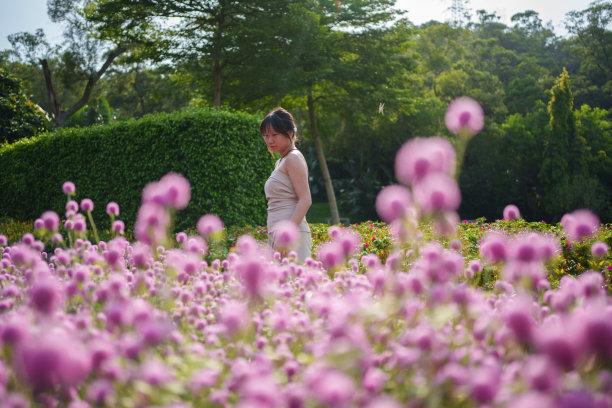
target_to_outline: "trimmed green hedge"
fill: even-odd
[[[63,216],[66,198],[60,189],[66,180],[73,181],[77,188],[77,201],[87,197],[95,201],[94,218],[104,227],[109,224],[105,209],[107,202],[116,201],[122,210],[119,218],[132,226],[140,204],[142,191],[147,183],[157,180],[170,171],[186,176],[191,184],[191,201],[187,208],[179,213],[176,220],[178,229],[194,227],[201,214],[216,213],[228,225],[264,224],[266,217],[266,203],[263,189],[265,181],[273,168],[273,161],[258,133],[259,118],[244,113],[191,109],[175,113],[149,115],[140,119],[87,128],[59,130],[47,135],[20,141],[0,148],[0,212],[18,219],[33,219],[39,217],[43,211],[51,209]]]

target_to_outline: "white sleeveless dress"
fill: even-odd
[[[277,161],[277,167],[271,174],[264,186],[265,195],[268,203],[267,220],[267,227],[269,234],[268,245],[273,248],[275,247],[275,240],[272,232],[273,228],[279,221],[291,219],[298,202],[298,198],[289,176],[280,170]],[[309,225],[304,217],[298,226],[299,236],[298,242],[290,249],[296,251],[300,262],[311,256],[311,247],[312,243]]]

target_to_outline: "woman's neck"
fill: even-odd
[[[296,149],[294,145],[292,143],[287,149],[282,152],[278,152],[280,153],[280,157],[283,158],[291,151]]]

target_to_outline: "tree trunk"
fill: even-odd
[[[95,73],[89,76],[84,92],[80,99],[66,110],[62,110],[52,83],[51,73],[46,58],[40,61],[42,66],[50,102],[53,109],[54,121],[55,128],[59,128],[64,126],[67,119],[84,106],[89,101],[94,86],[116,58],[128,50],[120,45],[117,48],[110,52],[101,68]]]
[[[218,109],[221,105],[221,70],[222,68],[220,63],[219,58],[214,58],[214,95],[213,106]]]
[[[314,103],[310,90],[307,97],[307,102],[310,124],[318,160],[320,165],[322,175],[330,207],[331,216],[332,220],[332,224],[339,224],[340,222],[339,214],[334,191],[332,182],[327,165],[322,146],[315,118]]]

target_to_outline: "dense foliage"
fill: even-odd
[[[170,114],[150,115],[137,120],[87,128],[62,130],[3,147],[0,151],[0,191],[6,192],[0,196],[0,206],[5,214],[23,220],[36,218],[46,207],[58,211],[65,206],[58,194],[64,181],[71,180],[77,185],[78,199],[89,198],[101,203],[116,201],[122,206],[122,218],[128,225],[133,225],[140,202],[140,193],[148,182],[168,172],[175,172],[188,177],[193,186],[193,196],[190,204],[177,220],[177,227],[182,228],[193,225],[202,213],[215,212],[228,224],[264,223],[266,207],[263,185],[274,163],[259,137],[257,130],[257,118],[246,114],[203,110],[190,110]],[[104,214],[104,208],[96,208],[93,212],[98,216]]]
[[[22,138],[26,138],[46,132],[49,127],[49,121],[43,110],[30,100],[23,90],[23,83],[16,77],[8,73],[4,68],[0,67],[0,143],[11,143]]]

